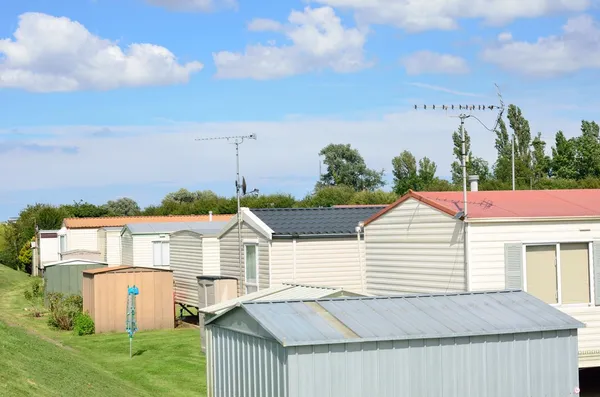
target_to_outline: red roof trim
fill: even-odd
[[[455,216],[457,213],[457,211],[453,211],[435,201],[422,196],[419,194],[409,189],[409,192],[387,207],[372,216],[364,222],[365,226],[369,224],[379,218],[406,201],[411,198],[419,201],[451,216]]]

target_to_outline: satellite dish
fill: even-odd
[[[243,195],[246,195],[247,187],[245,179],[245,177],[243,177],[242,180],[242,191]]]

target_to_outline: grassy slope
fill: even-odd
[[[26,368],[33,366],[35,373],[45,373],[48,368],[54,368],[52,379],[61,379],[85,373],[85,378],[98,379],[106,388],[110,384],[114,385],[114,390],[102,390],[99,383],[85,390],[87,396],[124,396],[147,395],[194,396],[205,395],[204,358],[200,353],[198,329],[183,329],[141,332],[137,333],[134,338],[134,358],[130,360],[127,334],[102,334],[83,337],[76,337],[70,333],[51,330],[46,325],[45,318],[37,319],[28,316],[24,309],[27,305],[22,295],[23,290],[29,282],[28,276],[0,265],[0,321],[28,331],[4,327],[0,329],[0,341],[5,338],[4,333],[10,334],[6,338],[18,341],[21,337],[23,346],[27,346],[29,337],[49,351],[59,350],[68,357],[58,367],[53,365],[53,355],[40,355],[39,359],[29,362],[17,352],[19,343],[0,345],[0,354],[12,352],[16,364]],[[59,383],[48,383],[46,378],[30,379],[40,387],[51,388]],[[26,387],[33,387],[22,374],[13,376],[19,385]],[[60,389],[60,395],[80,395],[77,390]],[[5,381],[0,373],[0,395],[3,395],[2,385]],[[43,339],[48,339],[66,347],[57,347]],[[42,395],[55,395],[44,389]]]

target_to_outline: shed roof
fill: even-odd
[[[105,262],[81,259],[70,259],[66,260],[60,261],[44,264],[44,268],[45,268],[58,265],[86,265],[90,264],[99,265],[107,265],[107,263]]]
[[[468,212],[467,217],[471,219],[502,218],[550,218],[583,217],[600,217],[600,189],[573,189],[569,190],[533,190],[499,191],[482,191],[468,192],[467,196]],[[405,201],[412,198],[420,201],[452,216],[455,216],[464,209],[463,202],[463,195],[462,191],[446,192],[415,192],[411,191],[398,200],[368,219],[365,224],[370,223]]]
[[[122,266],[105,267],[103,268],[91,269],[83,271],[83,273],[88,274],[99,274],[104,273],[117,272],[130,269],[135,270],[147,271],[168,272],[173,272],[169,269],[159,268],[146,267],[136,266],[120,265]]]
[[[393,297],[368,297],[277,302],[243,302],[235,310],[243,310],[284,346],[291,346],[393,340],[431,339],[486,335],[509,334],[581,328],[585,325],[557,309],[522,291],[496,291],[491,292],[446,294],[440,295],[412,295]],[[218,323],[220,315],[206,323]]]
[[[296,299],[315,299],[328,297],[346,291],[341,288],[337,288],[317,286],[284,283],[282,284],[273,286],[229,300],[199,309],[200,312],[208,314],[218,314],[230,309],[243,302],[258,301],[270,301]]]
[[[177,222],[209,222],[210,215],[170,215],[166,216],[136,216],[114,217],[64,218],[64,226],[71,229],[92,228],[115,227],[122,227],[128,224],[141,223]],[[226,222],[230,220],[233,214],[220,214],[218,215],[212,215],[212,221],[222,221]]]
[[[216,221],[211,222],[172,222],[150,223],[138,223],[125,225],[130,230],[132,234],[152,234],[171,233],[186,230],[190,230],[200,234],[214,234],[220,231],[228,222]]]
[[[350,206],[348,207],[299,208],[285,208],[251,209],[250,211],[269,227],[273,230],[273,237],[280,236],[305,235],[345,235],[356,234],[355,229],[359,222],[364,221],[379,211],[385,208],[386,206],[367,207],[363,206],[358,207]]]

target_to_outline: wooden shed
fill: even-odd
[[[84,311],[88,311],[94,321],[96,333],[109,332],[125,332],[127,301],[127,288],[134,285],[138,287],[139,293],[136,299],[137,323],[139,330],[165,329],[174,328],[175,315],[173,293],[173,276],[171,270],[126,266],[117,266],[91,270],[83,271],[83,301]]]
[[[86,270],[97,269],[101,270],[107,267],[106,263],[82,259],[70,259],[53,263],[49,263],[44,266],[44,271],[43,275],[45,283],[45,293],[61,293],[65,295],[82,295],[82,272]]]

